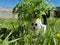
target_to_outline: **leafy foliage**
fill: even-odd
[[[20,14],[20,18],[24,17],[24,19],[29,20],[31,20],[33,18],[35,18],[33,17],[37,15],[40,19],[40,17],[41,15],[46,13],[50,7],[49,6],[48,2],[47,2],[44,0],[29,0],[25,1],[27,0],[22,0],[22,2],[17,4],[16,7],[15,6],[12,12],[14,15],[17,14],[18,14],[18,17]]]

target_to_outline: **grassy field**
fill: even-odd
[[[5,33],[1,33],[3,34],[0,33],[0,41],[0,45],[60,45],[60,18],[51,18],[47,19],[47,29],[45,33],[42,32],[38,35],[37,36],[34,32],[33,34],[33,30],[32,32],[29,28],[28,31],[26,30],[28,29],[24,29],[24,31],[22,35],[19,31],[20,30],[16,28],[18,28],[18,20],[16,19],[0,19],[0,31],[1,32],[2,29],[1,28],[7,28],[7,30],[17,30],[17,31],[12,32],[14,31],[10,31],[8,34],[8,31]],[[12,35],[10,40],[9,41],[10,35]],[[5,39],[2,39],[2,37],[5,37]],[[26,31],[28,32],[24,32]],[[18,35],[18,33],[19,33],[19,34]],[[4,34],[5,34],[5,35],[4,36]],[[6,35],[8,36],[5,36]],[[21,38],[21,36],[22,36],[22,37]]]
[[[11,19],[13,18],[9,19],[0,19],[0,29],[3,28],[12,29],[13,27],[12,26],[13,24],[16,28],[18,26],[17,19]]]

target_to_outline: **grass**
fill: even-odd
[[[0,29],[3,28],[12,29],[13,28],[12,26],[13,24],[16,28],[18,26],[17,21],[17,19],[11,19],[13,18],[9,19],[0,19]]]
[[[11,33],[10,31],[9,36],[8,34],[8,30],[6,33],[6,35],[8,35],[3,41],[2,38],[1,38],[3,34],[1,35],[0,36],[0,45],[60,45],[60,18],[52,18],[48,19],[47,23],[48,21],[47,25],[47,29],[45,33],[42,32],[38,35],[35,34],[35,32],[34,34],[32,30],[28,29],[25,27],[24,26],[23,33],[20,32],[21,29],[16,29],[18,28],[18,24],[17,19],[0,19],[0,29],[3,28],[8,28],[6,29],[11,30],[14,32]],[[13,39],[9,40],[10,36],[10,35],[12,35],[11,38]],[[18,32],[16,33],[16,31],[15,31],[12,30],[18,30],[17,31]],[[19,37],[15,38],[17,36],[16,35]],[[16,34],[19,33],[19,34],[20,35]],[[14,27],[13,28],[13,26],[14,26]],[[14,35],[15,35],[15,36],[14,37]]]

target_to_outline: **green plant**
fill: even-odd
[[[20,39],[21,38],[15,39],[10,41],[8,40],[10,35],[14,32],[12,30],[7,37],[3,40],[2,41],[0,44],[1,45],[10,45],[8,44],[13,43]]]
[[[24,33],[24,40],[23,41],[24,41],[24,45],[60,45],[59,41],[60,42],[60,37],[58,37],[60,32],[59,31],[60,31],[60,28],[59,27],[60,27],[60,21],[59,22],[60,18],[48,18],[47,22],[48,21],[48,24],[47,24],[47,30],[46,30],[46,33],[41,33],[39,35],[36,35],[31,29],[28,29],[28,27],[24,27],[23,29],[24,29],[24,32],[23,33]],[[0,35],[0,44],[3,45],[5,44],[5,45],[20,45],[20,41],[22,37],[19,36],[17,33],[19,33],[20,34],[19,30],[17,31],[17,33],[14,34],[14,35],[12,35],[13,33],[10,34],[9,35],[12,35],[12,38],[13,40],[11,40],[9,41],[9,39],[11,37],[8,36],[3,41],[1,38],[3,35]],[[19,38],[18,38],[19,41],[15,41],[16,38],[15,37],[13,38],[13,36],[17,34]],[[21,26],[20,28],[22,28]],[[27,30],[25,31],[25,30]],[[6,34],[7,35],[7,33]],[[28,29],[28,30],[27,29]],[[9,31],[9,30],[8,31]],[[7,38],[8,37],[8,38]],[[14,42],[15,41],[15,42]],[[22,44],[21,45],[22,45]]]

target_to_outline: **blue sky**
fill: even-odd
[[[0,0],[0,6],[3,6],[12,8],[20,1],[18,0]]]
[[[0,0],[0,6],[3,6],[12,8],[20,1],[18,0]],[[60,0],[51,0],[52,3],[57,6],[60,6]]]
[[[60,0],[51,0],[51,1],[55,6],[59,7],[60,5]]]

